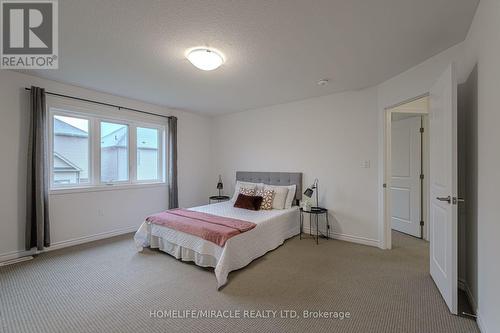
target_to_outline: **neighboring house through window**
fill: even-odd
[[[105,122],[101,122],[101,181],[106,182],[121,181],[125,181],[129,179],[128,160],[128,144],[129,138],[127,125]]]
[[[157,176],[159,168],[159,133],[158,129],[150,128],[137,127],[137,180],[148,180],[155,179]]]
[[[118,184],[137,184],[165,182],[164,144],[166,127],[162,123],[163,119],[158,119],[154,123],[151,117],[144,121],[135,119],[139,117],[126,117],[126,113],[122,112],[123,116],[117,117],[116,113],[110,114],[97,110],[90,109],[86,112],[76,103],[74,107],[65,103],[63,108],[56,103],[48,102],[51,126],[50,152],[52,153],[51,170],[51,186],[54,190],[58,188],[100,186]]]
[[[53,180],[54,184],[80,184],[89,182],[89,149],[88,120],[79,118],[60,116],[54,116],[53,121],[53,130],[54,134],[53,149]]]

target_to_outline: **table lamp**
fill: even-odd
[[[219,196],[223,195],[222,194],[223,187],[223,183],[222,180],[221,175],[219,175],[219,179],[217,184],[217,188],[219,192]]]
[[[317,178],[313,181],[315,182],[308,188],[307,188],[303,194],[308,197],[311,198],[314,192],[316,192],[316,206],[311,208],[313,210],[318,209],[319,207],[319,199],[318,201],[319,193],[319,188],[318,184],[319,182]]]

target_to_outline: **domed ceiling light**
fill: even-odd
[[[197,68],[205,71],[209,71],[214,70],[221,66],[224,62],[224,58],[220,53],[215,50],[206,48],[196,48],[188,51],[186,56],[189,61]]]

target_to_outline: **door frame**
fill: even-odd
[[[392,239],[391,214],[392,210],[391,195],[389,190],[391,187],[392,167],[391,163],[392,159],[392,117],[393,109],[416,100],[430,96],[429,92],[417,96],[400,102],[396,104],[385,107],[383,113],[383,156],[382,163],[383,177],[382,196],[381,194],[383,214],[382,215],[382,233],[383,233],[380,247],[384,249],[392,249]],[[429,210],[427,209],[426,223],[427,233],[426,233],[429,238],[428,220],[429,222]],[[429,109],[427,112],[419,111],[411,112],[415,114],[429,115]],[[429,190],[427,186],[425,190]],[[428,196],[426,198],[428,201]]]

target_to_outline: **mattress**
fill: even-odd
[[[215,274],[218,288],[227,283],[228,274],[232,271],[244,267],[257,258],[281,245],[285,240],[298,234],[299,230],[298,207],[282,210],[268,210],[252,211],[233,207],[233,202],[223,202],[214,204],[190,208],[191,210],[226,217],[243,220],[255,223],[256,227],[251,230],[230,238],[223,247],[211,242],[195,236],[162,226],[144,222],[136,233],[134,238],[138,251],[142,251],[144,247],[157,248],[179,259],[186,261],[192,261],[201,267],[213,267]]]

